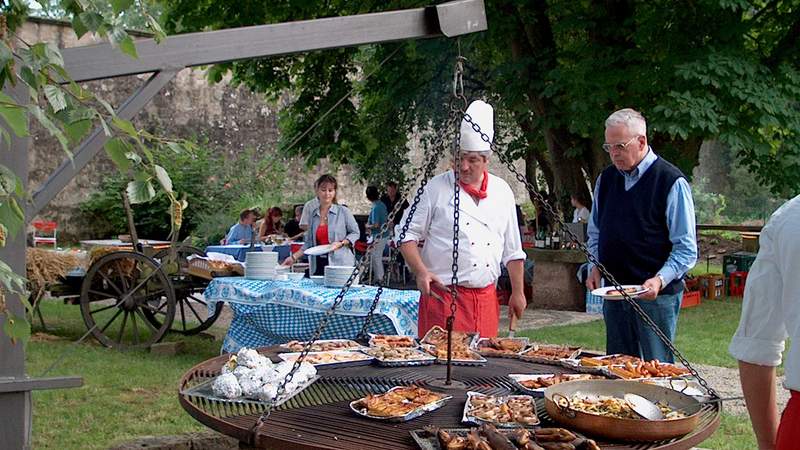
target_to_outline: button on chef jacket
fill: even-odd
[[[508,184],[500,178],[489,174],[486,198],[477,203],[470,195],[460,190],[458,285],[472,288],[481,288],[495,283],[500,275],[500,264],[526,257],[521,244],[517,223],[514,194]],[[452,284],[452,264],[454,208],[454,175],[452,170],[432,178],[425,188],[406,234],[402,242],[415,241],[424,243],[421,253],[422,260],[429,271],[435,275],[446,285]],[[410,208],[394,231],[399,238]]]

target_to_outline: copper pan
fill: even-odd
[[[625,380],[580,380],[561,383],[547,388],[544,395],[546,409],[551,418],[559,424],[585,433],[591,437],[602,437],[613,440],[636,441],[655,441],[669,439],[685,435],[697,428],[702,405],[694,398],[666,387]],[[674,409],[681,409],[687,414],[686,418],[667,420],[623,419],[582,412],[565,406],[560,406],[555,402],[571,399],[575,393],[611,396],[621,398],[628,393],[637,394],[654,402],[663,401]]]

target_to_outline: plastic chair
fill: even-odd
[[[56,249],[57,243],[57,223],[53,221],[48,221],[39,220],[31,222],[34,228],[33,235],[33,246],[35,247],[40,244],[51,245]]]

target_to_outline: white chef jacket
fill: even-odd
[[[760,249],[746,281],[742,314],[739,326],[729,346],[729,353],[738,360],[764,366],[776,366],[780,364],[787,337],[793,341],[785,363],[785,388],[800,391],[800,323],[800,195],[787,202],[774,213],[760,235]]]
[[[506,264],[511,260],[526,259],[522,247],[516,217],[515,200],[512,190],[504,180],[489,173],[486,198],[477,203],[470,195],[460,190],[459,226],[458,285],[472,288],[482,288],[496,282],[500,275],[500,263]],[[424,241],[421,256],[425,266],[445,284],[450,286],[452,277],[452,264],[454,208],[454,175],[452,170],[431,178],[421,197],[403,242]],[[406,209],[402,220],[395,230],[395,236],[399,237],[410,210]]]

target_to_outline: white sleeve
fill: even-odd
[[[400,237],[403,227],[407,220],[412,208],[410,207],[405,209],[402,219],[399,224],[395,226],[395,236],[399,243],[413,241],[419,242],[425,239],[429,230],[433,212],[433,208],[431,204],[432,193],[430,184],[428,188],[424,190],[418,202],[407,231],[401,242]]]
[[[742,312],[739,326],[729,346],[729,353],[737,360],[764,366],[776,366],[780,364],[787,334],[783,301],[796,301],[800,292],[800,285],[797,280],[797,275],[800,271],[800,240],[787,235],[785,230],[772,230],[768,225],[762,232],[760,239],[760,250],[747,278]],[[772,231],[778,232],[773,236]]]
[[[527,256],[522,247],[519,228],[516,218],[516,209],[515,200],[513,194],[509,189],[508,195],[509,201],[507,201],[506,210],[509,211],[503,236],[504,244],[502,258],[502,262],[505,266],[510,261],[523,259],[524,260]]]

